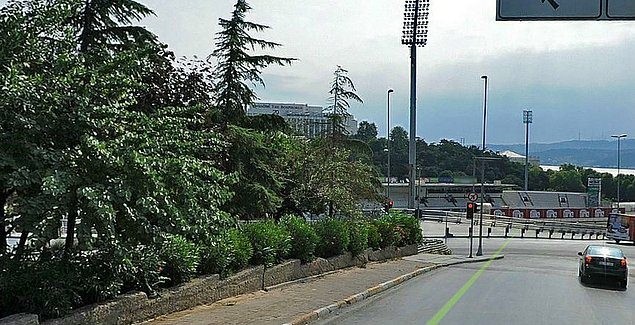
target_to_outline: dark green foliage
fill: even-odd
[[[318,221],[314,226],[319,239],[316,249],[316,255],[320,257],[326,258],[338,255],[344,253],[348,249],[350,241],[350,233],[346,221],[332,218],[329,218]]]
[[[246,267],[253,255],[253,249],[250,241],[246,234],[238,229],[230,229],[217,236],[211,238],[208,243],[202,246],[200,250],[201,262],[200,260],[199,271],[203,274],[220,274],[223,278],[231,273],[242,269]]]
[[[250,240],[253,248],[253,255],[251,259],[251,264],[256,265],[264,264],[268,266],[280,261],[287,256],[291,248],[291,239],[289,234],[285,228],[270,220],[268,221],[251,223],[246,225],[244,229],[245,233]]]
[[[393,224],[382,218],[373,222],[376,227],[380,237],[379,248],[385,248],[390,246],[394,246],[397,243],[401,241],[401,234],[397,232]]]
[[[232,247],[226,235],[223,234],[209,239],[209,242],[200,247],[200,256],[199,273],[206,275],[209,274],[219,274],[223,277],[225,277],[231,272],[230,268]]]
[[[378,250],[376,249],[380,249],[382,237],[381,236],[378,227],[375,222],[370,222],[367,224],[368,232],[368,246],[373,249]]]
[[[288,216],[283,219],[282,224],[289,234],[291,239],[291,249],[288,257],[300,259],[304,263],[313,260],[316,247],[319,239],[314,228],[303,219],[293,216]]]
[[[290,231],[296,244],[291,253],[304,261],[310,261],[319,240],[313,227],[294,219],[283,227],[271,221],[246,226],[244,233],[236,228],[235,218],[259,218],[324,209],[325,203],[332,202],[336,210],[354,215],[360,200],[376,196],[377,182],[373,168],[355,157],[371,154],[367,146],[330,151],[333,155],[324,158],[325,142],[299,140],[288,135],[286,124],[278,117],[244,118],[244,109],[256,99],[248,84],[262,82],[259,72],[269,64],[289,64],[291,59],[247,53],[253,50],[276,48],[277,44],[249,37],[248,31],[261,31],[267,27],[243,20],[250,7],[244,0],[237,0],[233,17],[222,21],[214,56],[219,60],[213,75],[208,64],[200,61],[176,62],[174,55],[147,30],[133,24],[153,12],[135,0],[11,0],[0,12],[0,137],[0,255],[11,255],[0,266],[0,314],[29,311],[49,318],[63,315],[73,308],[109,299],[132,290],[141,290],[152,296],[161,285],[174,285],[188,280],[198,272],[227,274],[246,267],[249,262],[269,265],[287,257],[291,248]],[[323,245],[326,256],[344,252],[353,237],[341,225],[336,228],[336,240]],[[49,241],[58,239],[62,217],[67,219],[65,250],[48,248]],[[24,239],[15,251],[8,253],[7,238],[12,231],[23,233]],[[324,177],[324,170],[332,170],[337,177]]]
[[[348,223],[349,229],[350,239],[348,252],[349,250],[353,256],[359,255],[361,253],[369,247],[369,228],[367,222],[361,221],[352,221]]]
[[[250,240],[245,233],[237,229],[230,229],[228,233],[229,244],[230,242],[233,249],[232,250],[232,258],[229,266],[232,271],[237,271],[246,267],[250,260],[253,255],[253,248]]]
[[[413,216],[404,213],[391,211],[390,214],[382,218],[382,222],[385,222],[393,228],[394,238],[394,245],[399,246],[403,246],[422,243],[423,238],[422,231],[418,219]]]
[[[92,252],[69,255],[63,258],[61,249],[44,249],[37,258],[30,256],[20,261],[7,258],[0,258],[0,292],[13,294],[0,294],[0,317],[15,313],[26,312],[38,314],[44,319],[58,317],[68,313],[73,308],[114,298],[118,294],[131,290],[153,291],[150,285],[156,286],[159,281],[158,273],[159,265],[156,252],[152,252],[142,247],[126,249],[105,248]]]
[[[168,235],[161,245],[160,256],[161,259],[165,264],[161,273],[164,276],[169,279],[168,284],[171,285],[179,284],[187,281],[196,273],[200,259],[199,253],[196,245],[190,242],[182,236],[176,235]]]
[[[103,270],[115,270],[115,274],[120,278],[123,284],[122,293],[135,290],[144,292],[150,296],[154,294],[159,285],[164,283],[167,279],[160,274],[162,268],[164,264],[160,259],[158,250],[155,246],[143,245],[132,246],[120,245],[112,250],[113,258],[109,261],[114,265]]]
[[[17,263],[4,258],[0,280],[0,317],[22,312],[27,312],[37,314],[44,319],[58,317],[67,313],[75,306],[81,305],[81,298],[78,293],[77,281],[69,282],[68,274],[74,274],[78,265],[70,261],[66,261],[59,258],[47,259],[36,261],[24,261]]]

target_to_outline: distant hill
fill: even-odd
[[[530,156],[536,156],[540,158],[541,164],[548,165],[559,165],[567,163],[580,166],[595,167],[617,167],[617,146],[616,141],[579,141],[575,140],[555,143],[531,143],[529,148],[530,152]],[[621,141],[621,166],[624,168],[635,168],[635,139],[625,139]],[[501,151],[510,150],[524,155],[525,144],[512,144],[510,145],[490,145],[489,148],[495,151]]]

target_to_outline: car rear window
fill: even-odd
[[[616,248],[608,247],[592,246],[588,248],[588,254],[591,255],[597,255],[621,258],[623,257],[623,254],[621,250]]]

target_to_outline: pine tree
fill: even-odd
[[[152,10],[137,1],[131,0],[61,0],[69,3],[75,14],[69,18],[69,23],[77,33],[77,39],[79,53],[84,54],[100,49],[117,50],[125,50],[133,44],[137,44],[148,41],[155,42],[157,37],[144,28],[131,24],[155,13]]]
[[[230,123],[238,121],[245,115],[247,106],[253,103],[257,98],[256,94],[247,83],[265,85],[260,75],[263,69],[272,64],[284,66],[292,63],[296,59],[264,55],[253,55],[249,52],[258,49],[264,50],[268,49],[272,50],[282,45],[277,43],[255,38],[249,35],[250,31],[260,32],[270,27],[247,21],[244,15],[253,8],[244,0],[237,0],[231,19],[219,19],[219,24],[223,30],[217,33],[216,42],[216,48],[210,57],[215,57],[218,61],[214,71],[216,82],[214,91],[216,96],[216,108],[220,110],[224,123]]]
[[[347,135],[344,126],[345,121],[352,116],[348,111],[350,107],[349,100],[353,100],[363,104],[363,100],[356,94],[356,89],[353,82],[348,76],[348,71],[338,65],[334,73],[334,77],[331,86],[329,101],[331,101],[331,105],[326,108],[330,111],[332,122],[332,133],[333,137]]]

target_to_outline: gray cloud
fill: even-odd
[[[635,83],[635,33],[634,22],[498,22],[494,21],[495,1],[453,0],[432,0],[429,45],[419,51],[418,134],[431,141],[443,138],[465,138],[468,143],[480,143],[482,104],[482,74],[488,74],[491,79],[488,138],[490,143],[523,142],[521,112],[528,107],[534,110],[535,122],[532,126],[532,139],[543,143],[580,137],[596,139],[617,131],[635,134],[635,95],[632,90]],[[263,74],[267,87],[256,89],[262,100],[296,102],[325,105],[333,70],[338,63],[348,69],[365,103],[352,105],[351,112],[360,119],[376,122],[382,135],[385,131],[386,89],[394,88],[393,122],[408,127],[409,52],[400,42],[403,8],[403,1],[385,0],[362,1],[354,0],[250,0],[253,9],[246,18],[273,27],[257,36],[284,44],[275,54],[300,58],[292,67],[269,67]],[[231,0],[138,0],[154,9],[158,16],[142,21],[180,56],[206,56],[212,52],[219,17],[229,17],[235,1]]]

